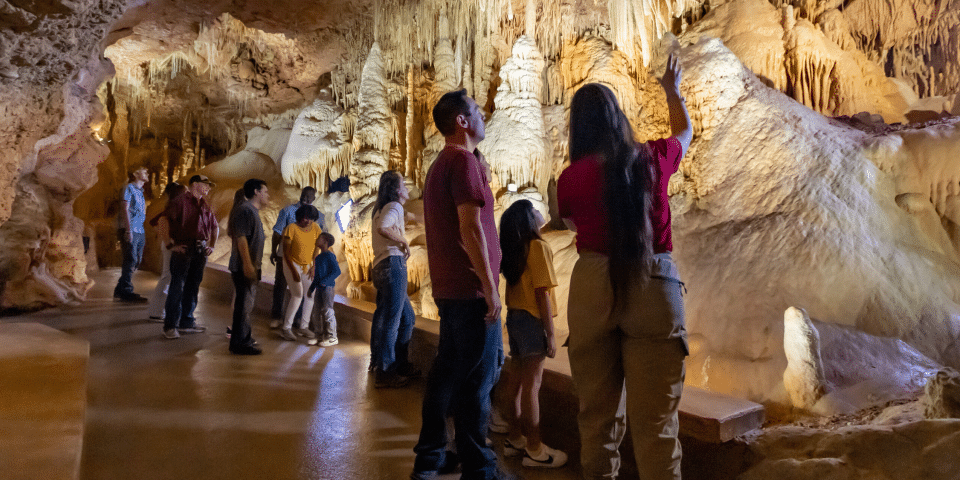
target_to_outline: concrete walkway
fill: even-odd
[[[254,334],[265,351],[261,357],[230,356],[224,334],[232,316],[228,304],[202,289],[196,315],[210,330],[171,341],[161,337],[161,324],[148,322],[145,306],[114,302],[110,296],[120,270],[108,270],[94,275],[96,283],[83,305],[51,309],[27,315],[3,318],[2,322],[38,322],[90,341],[90,354],[87,382],[87,407],[80,476],[84,480],[221,479],[402,479],[408,476],[415,458],[412,449],[419,433],[423,380],[398,390],[375,390],[367,370],[369,345],[343,336],[339,346],[324,349],[280,340],[268,330],[266,317],[255,312]],[[575,452],[571,452],[571,465],[556,470],[540,471],[520,467],[518,459],[501,460],[504,468],[528,479],[578,479]],[[136,273],[135,290],[147,296],[157,278],[145,272]],[[498,444],[503,436],[491,435]]]

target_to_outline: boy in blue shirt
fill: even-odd
[[[313,295],[314,290],[318,291],[314,297],[315,301],[312,316],[312,323],[317,330],[318,338],[308,340],[308,345],[318,345],[324,347],[338,345],[337,326],[334,310],[334,288],[336,279],[341,273],[335,254],[329,250],[335,242],[333,235],[327,232],[323,232],[318,239],[316,245],[321,250],[315,260],[314,277],[307,295]]]

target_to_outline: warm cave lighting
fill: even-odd
[[[91,133],[93,137],[96,141],[102,145],[108,142],[108,141],[102,132],[102,124],[91,128]]]

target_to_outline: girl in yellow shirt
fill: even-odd
[[[507,326],[513,372],[506,386],[508,397],[513,400],[508,420],[510,427],[507,438],[504,442],[504,455],[524,455],[522,465],[528,467],[560,467],[566,463],[567,455],[542,443],[539,430],[539,395],[545,358],[555,356],[557,348],[554,332],[553,320],[556,310],[552,290],[558,284],[553,268],[552,251],[538,234],[544,219],[528,200],[520,200],[513,203],[502,215],[500,226],[500,243],[503,256],[501,270],[507,281],[505,300],[507,308]]]

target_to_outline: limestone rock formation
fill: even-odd
[[[540,101],[542,86],[541,72],[544,66],[544,61],[533,40],[522,35],[513,46],[512,55],[500,69],[501,82],[494,101],[496,110],[488,121],[485,139],[478,147],[485,156],[501,185],[513,184],[517,187],[535,186],[542,191],[546,186],[547,176],[552,170],[547,153],[542,107]]]
[[[793,307],[789,307],[784,313],[784,350],[787,361],[787,367],[783,375],[783,382],[794,407],[806,409],[812,408],[817,401],[826,392],[827,388],[820,351],[820,341],[819,334],[804,310]]]
[[[937,372],[926,385],[922,400],[925,417],[930,419],[945,418],[960,419],[960,373],[951,368],[946,368]]]
[[[705,379],[710,388],[755,398],[774,398],[785,364],[779,313],[792,304],[802,304],[814,319],[854,327],[869,334],[901,338],[938,363],[955,364],[960,361],[954,340],[958,334],[955,264],[953,246],[944,245],[945,232],[927,232],[895,204],[895,179],[883,172],[885,162],[914,156],[897,141],[909,132],[874,135],[817,114],[760,82],[717,40],[704,40],[683,49],[686,94],[698,131],[689,153],[671,186],[675,255],[690,292],[686,299],[688,330],[695,336],[702,336],[710,351],[694,361],[687,377],[695,383]],[[723,371],[745,372],[750,381],[727,382]],[[931,152],[938,151],[943,140],[930,141]],[[940,163],[947,159],[925,154],[921,157]],[[877,144],[891,146],[879,155]],[[942,127],[948,131],[955,128],[952,123]]]

